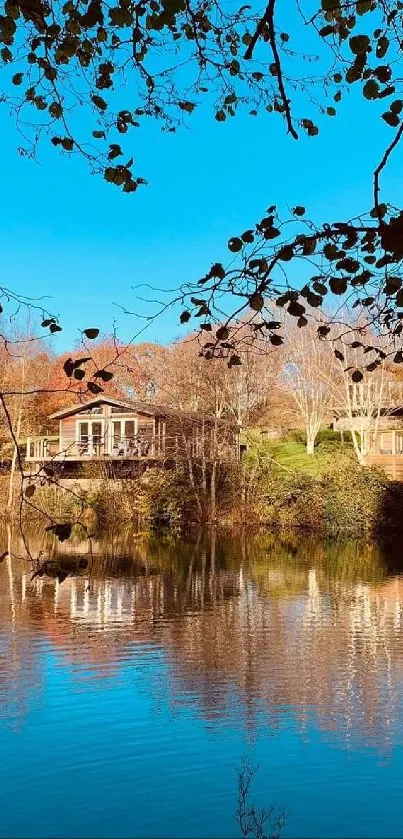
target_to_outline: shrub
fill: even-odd
[[[324,469],[316,475],[295,471],[279,471],[266,463],[261,465],[260,475],[255,477],[254,492],[248,495],[245,520],[256,521],[271,527],[290,528],[301,528],[320,531],[325,534],[345,532],[358,534],[390,527],[396,505],[390,502],[391,484],[382,471],[372,467],[362,467],[349,456],[324,461]],[[250,464],[245,464],[246,470],[251,468]],[[403,499],[401,505],[403,512]]]

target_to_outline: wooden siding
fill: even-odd
[[[390,479],[399,481],[403,481],[403,455],[369,455],[365,457],[365,465],[370,466],[374,466],[382,468]]]
[[[67,456],[69,450],[75,442],[76,438],[76,416],[71,416],[60,420],[60,451],[66,452]]]

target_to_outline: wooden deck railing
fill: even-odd
[[[95,438],[68,441],[64,441],[62,448],[58,438],[36,437],[27,439],[26,461],[55,460],[59,461],[113,458],[153,458],[162,456],[161,440],[155,437],[145,438],[138,437],[134,438],[124,438],[112,441]]]

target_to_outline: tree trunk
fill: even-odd
[[[311,434],[307,434],[307,436],[306,451],[307,455],[314,455],[315,437],[310,435]]]
[[[215,418],[212,444],[212,461],[210,485],[210,521],[216,521],[216,489],[217,467],[217,415]]]
[[[354,450],[360,465],[364,465],[364,453],[362,449],[362,440],[361,436],[357,433],[355,429],[352,428],[351,431]]]
[[[201,466],[201,482],[204,499],[206,499],[207,493],[207,467],[206,463],[205,440],[205,433],[204,420],[202,426],[202,448],[201,455],[202,459]]]
[[[198,490],[196,483],[194,472],[192,454],[189,443],[189,441],[187,441],[185,433],[182,430],[182,441],[185,453],[188,470],[190,485],[191,485],[196,504],[199,517],[199,521],[203,521],[203,508]]]
[[[215,522],[216,516],[216,481],[217,463],[214,458],[212,465],[210,487],[210,519]]]
[[[7,508],[8,512],[10,512],[12,508],[13,503],[14,487],[14,479],[16,470],[17,462],[17,448],[14,444],[11,466],[10,470],[9,485]],[[16,427],[15,434],[17,441],[18,441],[21,432],[22,416],[23,399],[21,398]]]
[[[25,360],[23,357],[21,360],[21,399],[20,397],[15,433],[15,437],[18,443],[21,431],[23,412],[24,396],[23,392],[25,385]],[[14,479],[17,463],[18,452],[15,444],[14,446],[10,472],[7,511],[10,512],[12,508],[14,489]]]

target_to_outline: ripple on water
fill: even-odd
[[[399,836],[400,822],[397,804],[403,773],[403,577],[387,573],[381,551],[374,566],[374,546],[361,548],[365,570],[371,555],[371,574],[348,574],[350,553],[357,563],[357,549],[347,546],[332,547],[330,571],[326,563],[326,546],[321,546],[319,558],[301,542],[295,554],[279,543],[270,549],[253,547],[248,560],[227,542],[219,550],[219,563],[205,548],[187,558],[173,546],[145,542],[146,563],[120,574],[112,558],[89,578],[68,578],[61,584],[40,577],[31,582],[17,562],[11,570],[0,565],[0,742],[7,773],[0,789],[0,836],[138,836],[235,836],[236,769],[245,753],[260,766],[253,785],[259,805],[271,801],[288,810],[289,836]]]

